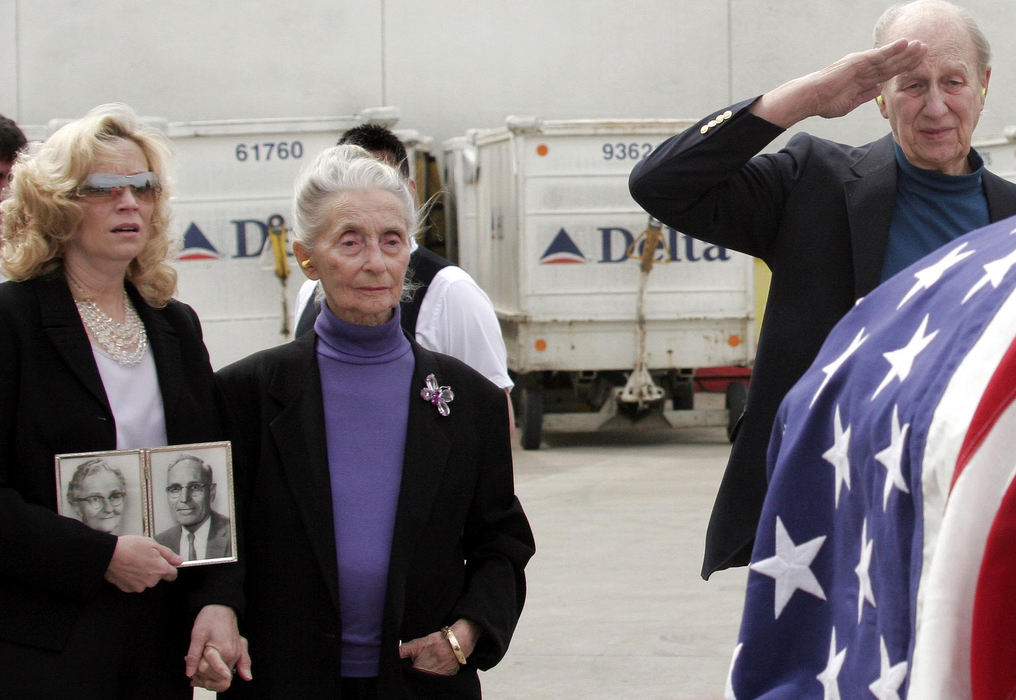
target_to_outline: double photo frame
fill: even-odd
[[[176,445],[155,448],[60,454],[55,457],[58,513],[76,519],[94,529],[117,535],[139,535],[151,537],[184,558],[182,567],[235,562],[237,549],[231,443],[225,441]]]

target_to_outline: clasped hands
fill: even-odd
[[[192,630],[190,646],[185,657],[185,672],[194,687],[201,687],[221,693],[230,687],[234,674],[245,680],[251,680],[251,662],[247,647],[247,640],[239,634],[236,615],[232,608],[222,605],[207,605],[197,614]],[[161,581],[171,581],[177,578],[177,567],[184,561],[179,555],[148,537],[134,536],[119,536],[104,578],[125,593],[136,593],[155,586]]]
[[[205,605],[197,615],[192,629],[191,642],[185,660],[186,666],[185,673],[190,678],[192,687],[201,687],[217,692],[223,692],[230,687],[234,674],[247,681],[252,679],[250,658],[246,639],[239,634],[236,615],[232,608],[222,605]]]

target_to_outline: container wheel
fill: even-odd
[[[725,406],[728,412],[728,416],[727,433],[729,441],[733,442],[737,434],[741,419],[744,411],[746,400],[746,388],[744,383],[740,381],[731,381],[728,385],[725,394]]]
[[[542,415],[543,411],[541,386],[535,383],[524,386],[522,390],[521,413],[521,446],[527,450],[534,450],[539,448],[542,436]]]

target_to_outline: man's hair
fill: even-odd
[[[181,463],[186,462],[194,462],[199,466],[203,482],[210,484],[213,482],[213,471],[211,467],[197,456],[184,454],[180,456],[171,463],[167,468],[167,474],[172,468]]]
[[[343,133],[338,140],[337,145],[356,145],[368,151],[376,157],[381,156],[391,165],[399,170],[403,177],[410,178],[410,170],[407,150],[398,137],[391,131],[382,125],[373,123],[366,123],[350,129]]]
[[[14,121],[0,114],[0,161],[14,161],[18,153],[26,144],[27,140],[23,133]]]
[[[931,8],[952,10],[963,25],[974,47],[976,56],[978,72],[981,76],[991,63],[991,50],[989,42],[971,15],[966,9],[946,0],[915,0],[911,2],[896,4],[888,8],[877,21],[873,31],[874,47],[878,48],[886,43],[886,35],[893,25],[905,11],[919,10],[924,6]]]

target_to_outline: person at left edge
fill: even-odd
[[[126,105],[103,105],[58,130],[31,154],[20,153],[3,211],[2,260],[11,280],[0,285],[0,528],[0,696],[23,699],[190,699],[192,684],[222,690],[230,684],[234,665],[242,676],[249,675],[249,663],[234,613],[242,603],[236,570],[225,566],[178,572],[179,557],[149,537],[104,533],[57,513],[54,455],[216,440],[223,436],[208,356],[195,312],[172,298],[176,275],[167,263],[169,215],[165,176],[169,155],[168,142],[160,131],[144,126]]]
[[[8,190],[9,181],[12,167],[18,153],[27,143],[26,137],[14,121],[0,114],[0,203],[4,198]],[[0,282],[6,281],[5,277],[0,268]],[[0,223],[2,223],[2,213],[0,213]]]
[[[14,121],[0,114],[0,192],[5,190],[10,180],[12,167],[18,153],[27,143],[26,137]]]
[[[239,556],[245,570],[246,611],[243,629],[259,669],[255,681],[232,686],[230,696],[254,698],[437,699],[480,698],[478,670],[490,668],[504,656],[521,612],[526,592],[524,567],[535,550],[532,533],[514,490],[506,401],[501,390],[460,360],[422,348],[400,328],[400,299],[410,254],[408,245],[419,218],[410,188],[399,172],[356,145],[327,149],[299,175],[295,188],[295,255],[307,277],[321,279],[325,298],[313,330],[287,344],[257,353],[218,371],[233,448],[240,528]]]

